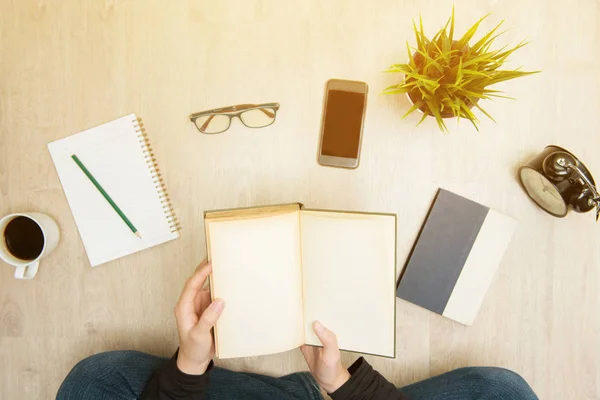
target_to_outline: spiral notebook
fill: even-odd
[[[142,123],[134,113],[116,120],[48,144],[49,149],[91,265],[93,267],[177,238],[179,226]],[[73,153],[77,156],[143,236],[137,238],[72,159]]]

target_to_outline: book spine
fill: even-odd
[[[144,157],[149,169],[163,209],[166,218],[172,233],[179,231],[181,227],[174,210],[161,173],[156,161],[154,154],[143,124],[143,123],[139,117],[132,121],[136,130],[138,139],[143,151]]]

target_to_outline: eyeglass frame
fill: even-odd
[[[189,118],[200,133],[209,135],[222,133],[226,131],[230,128],[232,119],[236,117],[241,121],[244,126],[252,129],[263,128],[271,125],[275,122],[277,113],[280,107],[278,101],[273,103],[265,103],[256,105],[254,104],[243,104],[218,108],[190,114]],[[218,132],[209,133],[207,132],[202,132],[196,123],[196,120],[201,117],[208,115],[224,115],[230,118],[226,129]],[[262,108],[267,108],[274,111],[273,112],[272,122],[267,125],[259,126],[259,127],[247,125],[240,116],[245,112]]]

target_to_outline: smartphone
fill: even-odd
[[[366,82],[332,79],[327,82],[323,106],[318,162],[322,165],[345,168],[358,168],[367,97],[368,87]]]

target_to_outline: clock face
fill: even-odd
[[[559,216],[564,216],[567,212],[567,205],[554,185],[544,176],[535,170],[530,168],[523,168],[520,173],[521,180],[527,192],[534,201],[543,208],[550,213]]]

